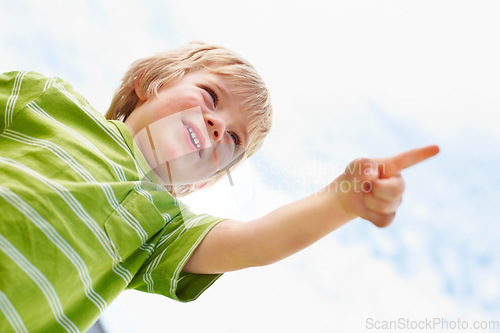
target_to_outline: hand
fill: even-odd
[[[368,220],[379,227],[386,227],[393,221],[397,209],[401,203],[405,185],[401,173],[402,170],[425,160],[435,155],[439,152],[439,147],[432,145],[407,151],[393,157],[374,159],[362,158],[355,160],[348,165],[344,173],[340,176],[330,185],[340,197],[341,205],[348,214]]]

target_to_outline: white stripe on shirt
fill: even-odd
[[[22,164],[16,161],[6,158],[0,157],[0,161],[12,167],[18,168],[44,184],[59,195],[71,209],[84,223],[95,236],[104,249],[106,251],[113,261],[113,270],[117,274],[128,284],[133,277],[129,271],[122,267],[118,267],[121,260],[119,256],[114,250],[111,242],[104,231],[85,210],[71,192],[63,186],[55,182],[48,179],[42,175]]]
[[[7,129],[4,133],[0,134],[0,137],[5,137],[18,142],[43,148],[48,150],[66,163],[87,182],[90,183],[97,184],[103,191],[110,205],[137,234],[142,242],[140,243],[145,243],[148,237],[146,232],[138,220],[119,203],[114,194],[110,185],[106,183],[100,183],[82,166],[68,153],[57,145],[49,141],[31,137],[21,133],[12,131]]]
[[[19,72],[16,76],[12,92],[8,99],[6,106],[5,115],[5,129],[8,128],[13,119],[15,104],[19,95],[22,81],[27,72]]]
[[[37,104],[33,101],[27,104],[27,105],[32,111],[49,120],[55,123],[59,127],[65,130],[83,144],[87,145],[90,150],[94,151],[97,155],[108,163],[112,168],[115,172],[115,174],[120,181],[127,181],[122,167],[115,162],[106,157],[98,148],[85,138],[77,132],[71,128],[61,123],[52,117]]]
[[[25,325],[20,316],[13,305],[5,294],[0,289],[0,310],[4,315],[16,333],[29,333]]]
[[[85,293],[88,299],[94,303],[101,313],[104,311],[107,305],[104,299],[94,291],[91,278],[87,267],[84,261],[68,242],[60,235],[52,225],[48,222],[33,208],[24,201],[16,194],[6,187],[0,186],[0,196],[18,210],[43,233],[69,260],[77,270],[81,281],[84,287]]]
[[[42,292],[47,300],[56,320],[67,332],[77,333],[80,331],[73,322],[67,318],[67,317],[64,313],[63,308],[57,295],[56,291],[47,278],[31,263],[6,239],[0,233],[0,250],[4,252],[15,264],[29,276]]]
[[[131,158],[134,162],[137,172],[141,177],[149,179],[142,169],[141,169],[133,155],[129,147],[126,143],[123,137],[116,130],[109,127],[102,123],[100,118],[96,117],[93,111],[86,107],[80,104],[78,100],[68,92],[62,84],[55,84],[55,87],[76,105],[96,123],[103,131],[105,133],[119,145]]]

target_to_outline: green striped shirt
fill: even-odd
[[[162,187],[137,149],[130,133],[122,122],[107,120],[90,106],[87,101],[66,82],[58,78],[48,78],[33,72],[10,72],[0,76],[0,332],[74,332],[85,331],[123,290],[129,288],[163,295],[179,301],[190,301],[195,299],[220,276],[183,273],[182,268],[197,246],[214,225],[222,220],[206,215],[195,215]]]

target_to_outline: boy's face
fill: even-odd
[[[139,148],[153,170],[166,184],[177,185],[193,184],[202,181],[227,165],[239,156],[248,145],[247,120],[241,111],[241,100],[233,94],[222,76],[204,70],[200,70],[187,74],[182,78],[160,88],[157,95],[148,98],[135,89],[140,101],[134,110],[125,121]]]

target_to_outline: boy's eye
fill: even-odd
[[[237,146],[241,144],[241,142],[239,137],[236,133],[232,132],[228,132],[230,135],[236,147]]]
[[[208,93],[212,99],[212,100],[214,107],[216,107],[218,103],[218,97],[214,90],[208,87],[203,87],[204,90],[208,92]]]

